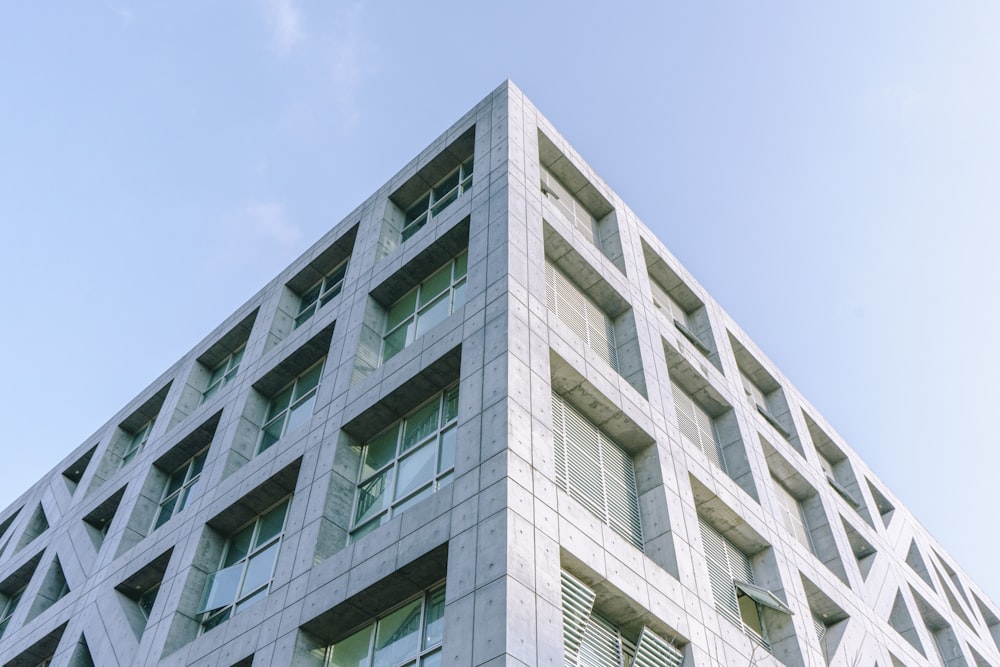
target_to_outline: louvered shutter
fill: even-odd
[[[561,575],[563,626],[564,658],[567,666],[576,665],[582,642],[590,619],[593,606],[596,596],[595,592],[571,575],[562,570]]]
[[[587,626],[580,648],[579,657],[579,667],[622,667],[621,650],[618,631],[616,627],[598,615],[591,615],[590,621]]]
[[[617,371],[619,368],[613,323],[609,317],[557,268],[551,262],[546,262],[546,298],[549,309],[569,328],[603,359]]]
[[[826,624],[820,619],[813,615],[812,620],[813,624],[818,640],[822,643],[825,637],[826,632],[827,628]]]
[[[553,391],[553,434],[555,453],[557,483],[576,500],[638,548],[643,546],[642,532],[633,464],[630,457],[574,408]]]
[[[681,434],[695,448],[699,449],[717,466],[724,471],[728,472],[725,463],[725,459],[717,438],[714,423],[710,415],[687,394],[679,385],[671,380],[671,386],[674,404]]]
[[[647,627],[643,627],[636,645],[635,656],[630,667],[681,667],[683,660],[683,653],[676,647],[672,645],[658,635],[651,631]]]

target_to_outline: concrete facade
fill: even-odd
[[[0,665],[339,665],[364,649],[393,664],[500,665],[602,664],[584,646],[598,616],[643,665],[1000,665],[1000,612],[814,409],[511,82],[490,94],[0,515]],[[567,585],[584,592],[582,625],[572,625]],[[347,640],[369,626],[374,633],[362,650]],[[721,575],[720,561],[748,573]],[[409,601],[407,621],[391,614]]]

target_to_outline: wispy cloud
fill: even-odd
[[[293,0],[265,0],[265,14],[271,34],[272,45],[279,54],[285,55],[291,52],[305,37],[302,21],[302,15],[300,10]]]

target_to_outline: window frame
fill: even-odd
[[[540,188],[542,193],[559,212],[576,230],[582,234],[595,246],[603,251],[598,220],[590,211],[551,170],[540,164]]]
[[[674,406],[679,428],[682,438],[689,440],[695,446],[714,464],[728,475],[729,472],[716,417],[712,415],[687,391],[671,377],[672,401]],[[696,442],[693,437],[695,433],[699,436]],[[688,406],[691,411],[684,411]],[[710,439],[711,443],[705,441]]]
[[[779,505],[786,528],[796,539],[800,543],[813,553],[815,552],[810,528],[802,501],[795,496],[778,480],[772,476],[772,480]]]
[[[243,343],[212,369],[209,378],[206,388],[202,393],[200,403],[204,403],[233,379],[237,373],[245,352],[246,343]]]
[[[155,424],[156,418],[154,417],[143,424],[134,432],[129,433],[129,439],[120,461],[119,470],[124,468],[142,452],[149,439],[150,435]]]
[[[227,538],[219,563],[219,568],[208,577],[197,613],[198,621],[201,627],[201,632],[207,632],[257,602],[266,598],[270,591],[280,554],[281,545],[287,525],[292,496],[288,495],[244,524]],[[273,548],[274,552],[266,582],[245,594],[243,590],[252,560]],[[207,606],[212,600],[216,587],[216,582],[221,580],[220,573],[229,571],[230,575],[239,568],[239,579],[227,579],[235,582],[234,591],[232,600],[223,605],[212,607]],[[258,544],[262,523],[277,510],[283,507],[281,526],[275,533]],[[251,530],[245,553],[232,563],[226,566],[234,546],[234,540],[242,535],[247,529]]]
[[[616,371],[620,373],[620,362],[613,318],[588,296],[571,278],[550,260],[546,257],[545,266],[546,290],[546,303],[549,311],[578,336],[592,350]]]
[[[421,315],[427,316],[444,299],[449,299],[449,307],[446,315],[429,323],[431,328],[463,306],[466,301],[468,274],[468,249],[466,248],[440,266],[416,286],[397,299],[387,308],[380,352],[380,363],[384,363],[404,350],[426,332],[421,326]],[[448,285],[428,297],[423,291],[430,279],[436,277],[445,267],[450,267],[450,280]],[[393,309],[409,300],[412,294],[413,309],[390,326]],[[403,344],[393,351],[388,340],[398,332],[404,332]]]
[[[312,410],[307,417],[311,417],[315,412],[315,403],[322,380],[326,358],[324,357],[309,366],[273,395],[268,401],[264,419],[261,425],[255,455],[261,454],[282,439],[289,432],[290,417],[308,403],[311,403]],[[300,386],[300,381],[318,368],[315,384],[296,397]],[[287,403],[278,411],[274,412],[276,401],[288,392]],[[280,421],[280,426],[277,435],[267,430],[272,426]],[[268,438],[274,438],[268,442]]]
[[[474,155],[470,155],[413,202],[404,212],[404,223],[400,233],[402,242],[406,241],[414,235],[435,217],[439,215],[472,188],[474,172]],[[457,174],[458,178],[454,186],[439,194],[437,190]]]
[[[192,494],[192,489],[198,488],[207,458],[209,447],[206,446],[175,469],[167,478],[154,520],[152,530],[157,529],[186,508],[191,499],[198,498],[197,494]],[[172,483],[179,473],[183,473],[178,486],[171,491]],[[172,498],[176,501],[171,505],[169,511],[165,512],[164,507]],[[192,472],[197,468],[197,472]]]
[[[358,539],[422,499],[432,495],[453,481],[456,456],[459,414],[459,384],[455,383],[439,392],[403,417],[362,444],[355,446],[358,451],[358,471],[351,513],[350,538]],[[399,469],[409,460],[418,461],[417,455],[432,445],[435,449],[431,479],[423,479],[398,495]],[[409,421],[437,403],[437,425],[433,430],[422,434],[412,443],[407,443]],[[393,455],[366,474],[366,460],[372,445],[393,432],[395,430]],[[381,489],[372,504],[362,509],[363,487],[375,483],[379,478],[383,478]],[[446,436],[451,438],[451,464],[442,466],[446,461],[444,454]],[[382,504],[374,513],[369,513],[376,503]],[[454,401],[453,414],[449,412],[449,404]]]
[[[332,299],[341,293],[351,257],[349,256],[337,265],[300,295],[300,301],[299,310],[294,319],[293,330],[298,328],[311,318]]]

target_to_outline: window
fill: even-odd
[[[417,338],[465,304],[465,293],[468,255],[467,251],[463,251],[390,306],[387,313],[382,355],[383,362],[393,357]]]
[[[361,452],[352,536],[359,537],[451,482],[456,452],[459,390],[457,386],[446,390],[408,416],[382,432],[362,447]]]
[[[258,454],[266,450],[287,433],[303,423],[312,416],[319,383],[322,373],[324,360],[320,360],[287,385],[269,402],[258,446]]]
[[[205,402],[221,388],[235,377],[245,349],[245,343],[213,368],[206,388],[202,395],[201,402]]]
[[[765,649],[770,650],[764,618],[762,611],[765,607],[785,614],[792,614],[791,610],[768,590],[755,586],[749,557],[699,516],[699,522],[716,610],[725,618],[743,629],[744,633]]]
[[[597,221],[594,217],[546,167],[542,166],[540,170],[541,180],[541,190],[544,195],[560,212],[566,220],[572,224],[582,235],[599,248],[601,247]]]
[[[327,649],[325,667],[379,667],[383,665],[395,665],[437,667],[442,663],[441,649],[444,628],[445,586],[441,585],[428,591],[331,646]]]
[[[142,451],[149,438],[150,433],[154,425],[155,419],[150,419],[132,433],[121,459],[120,468],[125,466]]]
[[[807,548],[812,550],[808,527],[802,505],[780,482],[772,478],[775,492],[786,528],[797,540]]]
[[[463,194],[471,190],[473,175],[473,157],[469,158],[442,179],[425,194],[406,210],[402,235],[402,241],[407,240],[427,223],[432,218],[438,215]]]
[[[9,596],[6,601],[0,609],[0,637],[1,639],[10,621],[25,590],[26,586],[22,586],[19,590]]]
[[[554,391],[552,395],[553,434],[555,450],[557,484],[609,526],[639,549],[644,547],[633,463],[630,456]]]
[[[137,600],[137,604],[144,618],[148,620],[151,614],[160,585],[159,582],[152,587],[140,594]]]
[[[700,450],[717,466],[724,471],[728,472],[715,421],[702,406],[698,403],[675,382],[671,381],[672,395],[681,435],[693,447]]]
[[[345,259],[330,272],[304,292],[301,297],[299,310],[294,322],[295,329],[300,326],[314,315],[318,310],[341,292],[350,259]]]
[[[594,351],[617,371],[619,367],[613,320],[574,284],[565,274],[550,262],[546,260],[546,297],[549,310],[553,313]]]
[[[688,312],[684,310],[680,303],[663,288],[656,279],[650,276],[650,283],[654,304],[660,311],[674,326],[687,339],[701,352],[706,355],[712,352],[695,332],[694,322]]]
[[[740,370],[741,381],[746,395],[755,408],[780,434],[786,438],[790,436],[789,432],[772,413],[768,405],[767,397],[763,391],[746,373]]]
[[[618,627],[593,611],[596,593],[566,571],[561,571],[564,659],[566,667],[680,667],[683,661],[683,652],[645,626],[641,629],[637,641],[633,642],[623,636]]]
[[[225,546],[220,569],[209,577],[198,610],[203,630],[208,630],[212,628],[267,596],[279,552],[289,501],[285,499],[273,508],[258,516],[229,539]]]
[[[204,449],[179,467],[171,474],[166,486],[153,527],[155,529],[162,525],[175,514],[183,510],[190,500],[198,496],[200,476],[207,456],[208,449]]]

